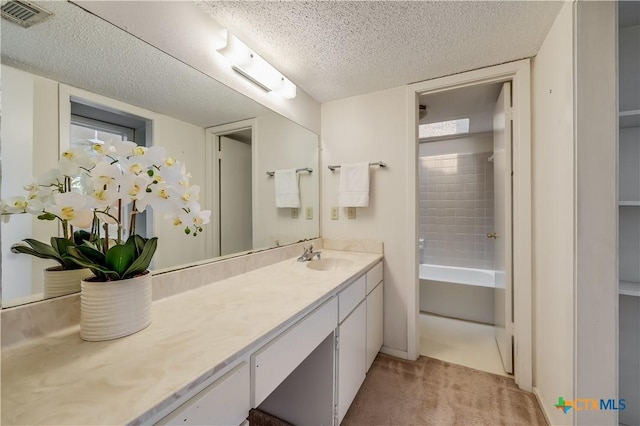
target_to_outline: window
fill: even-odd
[[[70,127],[70,147],[90,146],[97,141],[129,141],[134,142],[138,145],[145,146],[145,121],[119,113],[115,113],[92,106],[85,105],[72,101],[72,111]],[[136,232],[142,236],[147,238],[147,211],[136,214]],[[122,223],[124,236],[128,232],[130,212],[123,211]],[[114,225],[110,225],[109,234],[116,235],[117,230]],[[79,180],[72,182],[72,186],[81,185]]]
[[[451,120],[419,125],[419,137],[420,139],[437,137],[460,134],[469,133],[469,128],[470,118],[463,118],[461,119]]]

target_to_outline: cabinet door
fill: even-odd
[[[366,371],[368,371],[371,366],[383,343],[383,283],[381,282],[367,297],[367,330]]]
[[[341,423],[347,411],[365,378],[366,342],[366,323],[367,319],[366,308],[366,301],[363,301],[345,320],[339,327],[338,364],[338,405],[339,423]]]
[[[246,419],[250,406],[250,380],[248,363],[243,363],[203,390],[159,422],[158,425],[239,425]]]

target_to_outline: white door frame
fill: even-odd
[[[252,188],[257,188],[257,175],[255,171],[257,148],[257,142],[256,138],[257,130],[257,119],[248,119],[226,124],[210,127],[205,129],[206,135],[206,144],[205,148],[206,164],[206,170],[205,179],[206,181],[205,204],[216,216],[219,211],[219,200],[217,191],[218,187],[218,169],[215,160],[216,156],[215,154],[216,144],[220,136],[225,136],[241,130],[251,129]],[[219,241],[219,231],[214,225],[211,239],[207,239],[205,249],[208,257],[214,257],[214,241]],[[257,206],[257,196],[256,191],[252,191],[252,206]],[[255,223],[256,208],[252,208],[253,212],[252,217]]]
[[[514,360],[515,380],[519,387],[528,391],[532,391],[533,379],[532,287],[531,188],[531,112],[530,59],[518,61],[412,84],[407,86],[407,140],[408,152],[406,181],[409,192],[407,210],[414,219],[408,221],[406,254],[408,254],[406,267],[411,273],[413,284],[408,284],[407,305],[407,351],[409,359],[416,359],[419,355],[419,330],[418,326],[419,304],[418,254],[417,244],[418,216],[417,190],[418,186],[417,164],[418,154],[418,97],[427,93],[434,93],[482,84],[512,81],[513,107],[513,250],[514,312]]]

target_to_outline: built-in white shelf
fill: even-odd
[[[640,297],[640,282],[625,281],[619,280],[619,294],[624,295]]]
[[[619,206],[633,206],[640,207],[640,201],[619,201]]]
[[[630,110],[626,111],[619,111],[619,128],[636,127],[640,127],[640,110]]]

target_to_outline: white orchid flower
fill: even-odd
[[[58,165],[59,169],[62,174],[66,176],[74,176],[78,175],[81,169],[90,169],[93,165],[93,158],[89,152],[83,147],[75,147],[62,152]]]
[[[163,182],[149,186],[151,192],[147,192],[145,197],[135,204],[139,211],[143,211],[149,204],[155,210],[159,212],[167,212],[174,209],[174,199],[176,196],[174,192]]]
[[[146,174],[149,166],[143,161],[142,157],[134,156],[128,158],[124,158],[118,163],[120,167],[125,174],[139,175]]]
[[[18,213],[25,213],[28,205],[28,201],[26,197],[19,196],[16,196],[5,199],[2,203],[3,213],[15,214]]]
[[[209,223],[211,214],[211,210],[201,210],[199,203],[194,203],[187,209],[181,209],[177,214],[169,215],[169,218],[172,218],[174,226],[184,226],[185,230],[188,234],[192,232],[197,233],[201,227]]]
[[[116,185],[112,185],[92,190],[88,195],[92,198],[92,202],[93,206],[97,209],[102,209],[112,205],[120,198],[120,194]]]
[[[106,187],[107,188],[114,185],[116,181],[122,174],[120,167],[115,162],[115,164],[108,160],[104,160],[97,163],[91,171],[90,177],[90,181],[94,190],[102,190]]]
[[[146,197],[147,193],[146,191],[147,187],[150,183],[150,179],[146,174],[134,175],[124,174],[119,178],[117,182],[120,189],[119,190],[122,198],[132,201],[135,200],[141,200]]]
[[[143,152],[141,156],[143,161],[147,166],[160,165],[162,164],[166,156],[166,149],[162,147],[157,146],[153,146],[148,148]]]
[[[60,170],[61,169],[51,169],[41,175],[36,179],[36,183],[41,187],[49,187],[62,185],[64,182],[64,176]]]
[[[46,209],[47,206],[46,206],[44,202],[39,199],[35,198],[28,200],[28,204],[26,208],[27,213],[29,213],[33,215],[39,215],[43,213]]]
[[[74,192],[67,192],[65,193],[57,194],[54,198],[55,204],[50,207],[50,211],[62,220],[66,220],[72,225],[81,228],[87,228],[91,226],[93,219],[93,211],[90,206],[86,195]]]
[[[105,155],[111,157],[122,157],[124,158],[130,155],[132,150],[137,146],[135,142],[127,141],[123,141],[114,139],[109,141],[99,141],[103,143],[99,143],[97,142],[93,144],[93,151],[98,154]]]
[[[199,199],[200,188],[198,185],[194,185],[187,187],[180,185],[171,189],[175,192],[180,203],[184,203],[184,205],[189,205],[195,201]]]

